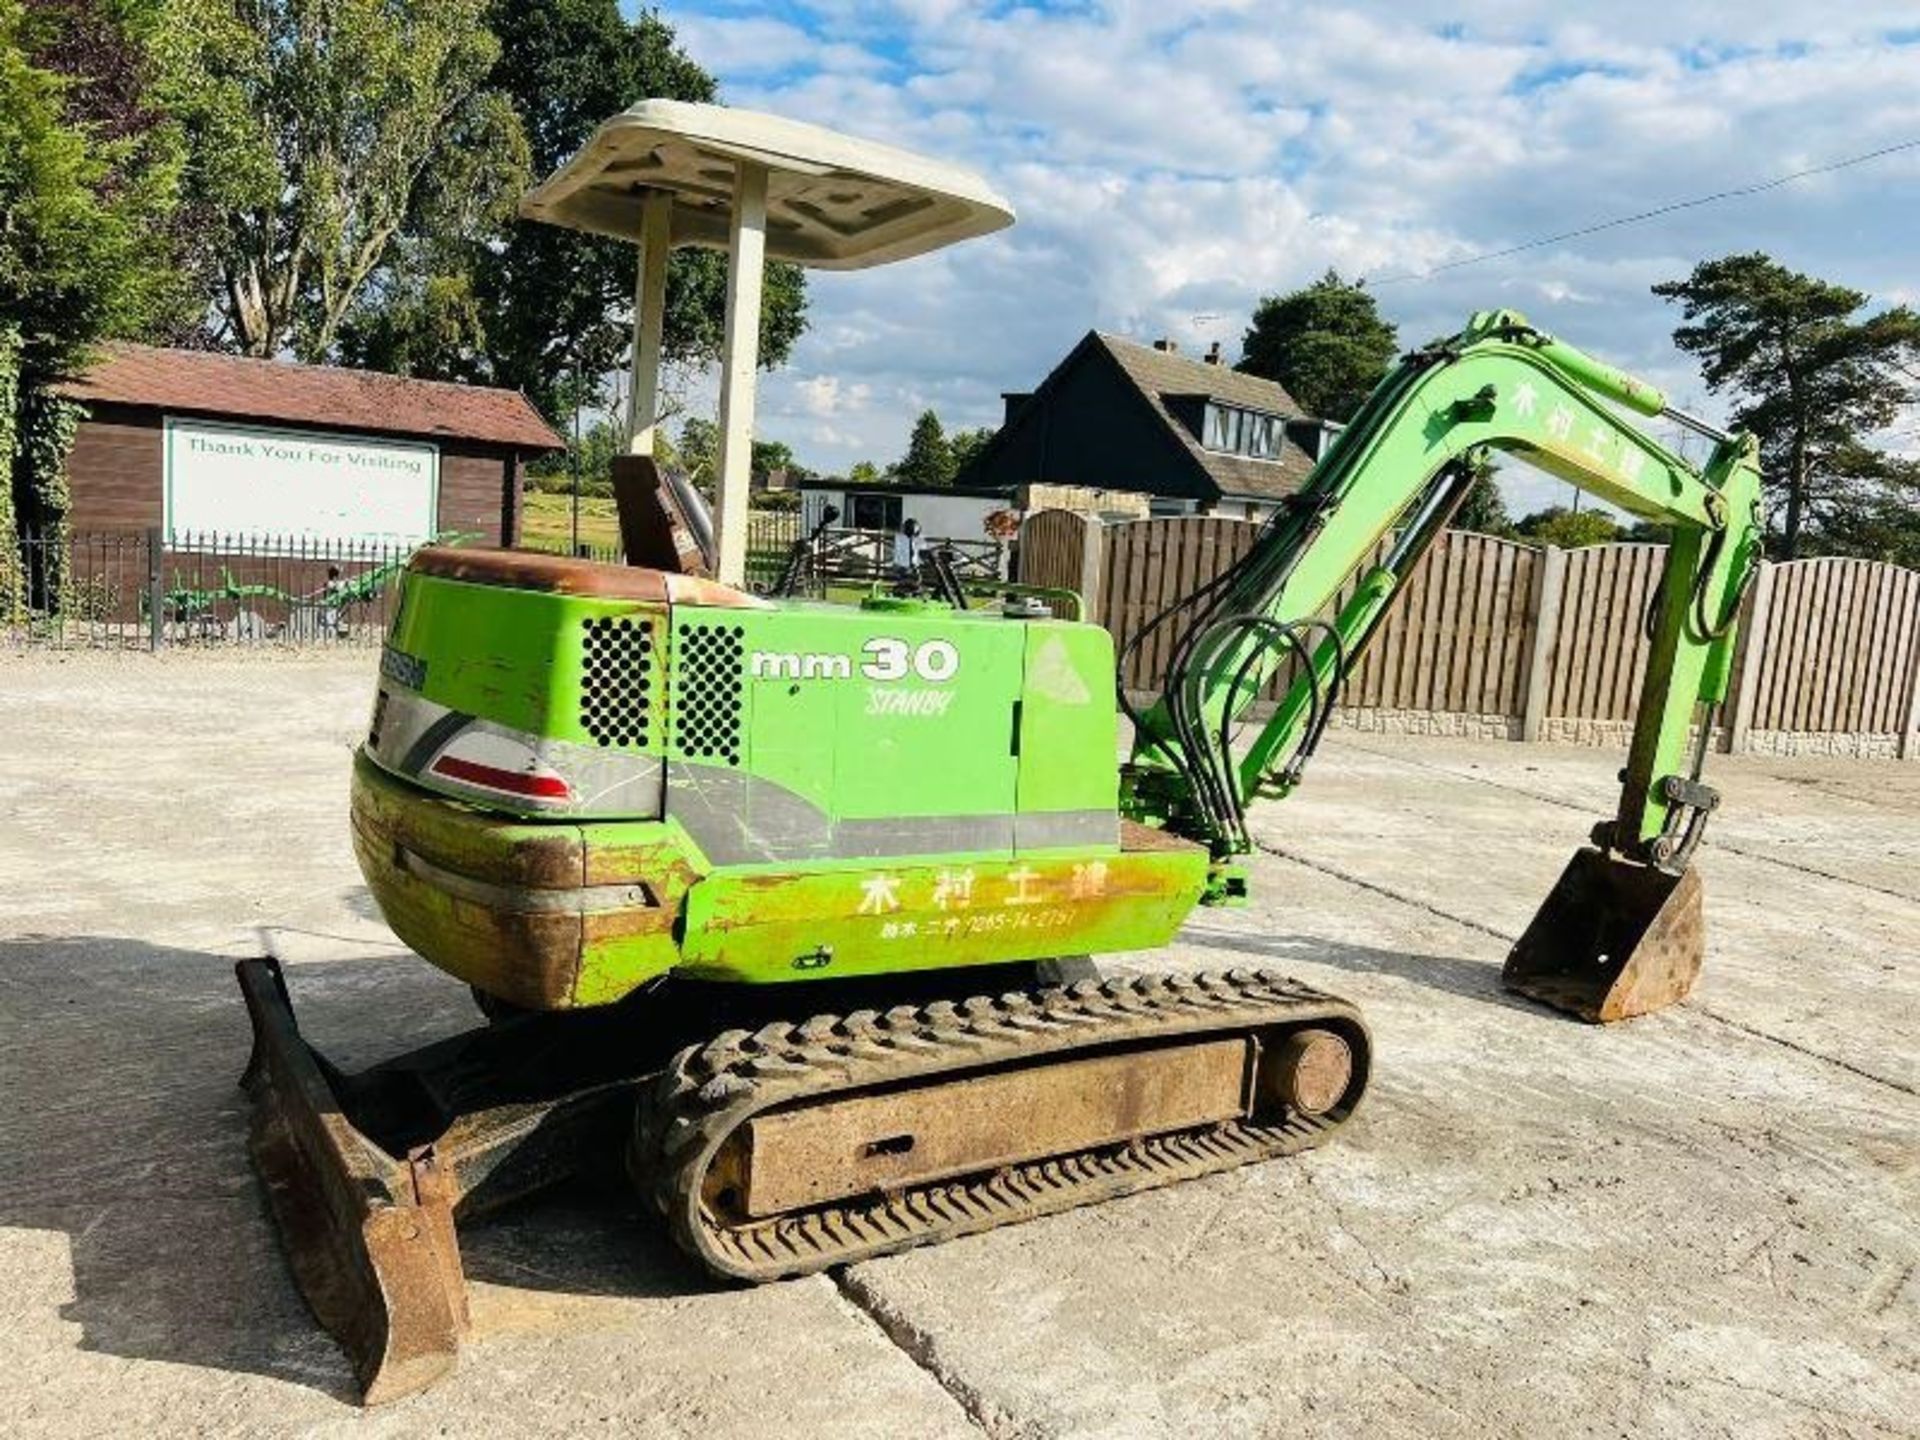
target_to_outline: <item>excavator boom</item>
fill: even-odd
[[[1759,477],[1752,437],[1720,434],[1670,409],[1659,390],[1531,327],[1520,314],[1482,312],[1459,334],[1415,352],[1392,370],[1244,561],[1152,622],[1186,621],[1159,700],[1137,720],[1128,792],[1135,815],[1207,842],[1220,863],[1250,849],[1245,807],[1255,795],[1286,796],[1297,784],[1345,679],[1433,541],[1497,450],[1514,454],[1672,533],[1667,564],[1649,623],[1652,644],[1616,815],[1575,860],[1517,950],[1507,978],[1529,994],[1596,1020],[1645,1011],[1683,995],[1699,965],[1698,883],[1686,883],[1688,858],[1717,799],[1698,777],[1713,712],[1727,694],[1739,604],[1760,560]],[[1714,436],[1717,445],[1699,469],[1629,424],[1617,406],[1645,416],[1668,415]],[[1275,674],[1290,663],[1293,674],[1277,705],[1242,748],[1234,729]],[[1386,558],[1364,570],[1345,605],[1329,614],[1335,595],[1390,535]],[[1238,889],[1225,865],[1213,898],[1231,897]]]

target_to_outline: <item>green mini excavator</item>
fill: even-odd
[[[1354,1006],[1269,972],[1073,979],[1075,957],[1164,946],[1196,907],[1244,897],[1249,804],[1296,787],[1358,656],[1495,451],[1518,456],[1672,532],[1620,806],[1577,852],[1505,965],[1511,989],[1597,1022],[1647,1012],[1685,995],[1702,960],[1700,885],[1689,860],[1717,798],[1699,777],[1713,711],[1727,693],[1736,613],[1760,556],[1754,443],[1676,413],[1656,391],[1501,310],[1398,363],[1241,560],[1154,621],[1175,637],[1158,702],[1129,708],[1107,631],[1079,620],[1071,598],[1006,591],[987,609],[954,605],[950,586],[884,585],[855,605],[748,593],[738,545],[761,256],[847,269],[904,257],[1008,222],[1006,208],[974,178],[899,152],[744,112],[649,102],[620,117],[527,202],[530,215],[642,241],[632,465],[646,472],[664,259],[673,244],[725,245],[733,256],[714,576],[497,550],[424,548],[404,574],[352,783],[353,847],[393,931],[427,961],[474,987],[490,1022],[354,1075],[340,1072],[301,1040],[280,966],[266,958],[239,966],[255,1033],[253,1146],[304,1294],[350,1354],[370,1403],[424,1387],[450,1367],[467,1324],[458,1221],[593,1168],[625,1169],[680,1245],[717,1276],[753,1281],[804,1273],[1297,1151],[1322,1142],[1355,1112],[1370,1072],[1367,1030]],[[1670,416],[1714,441],[1700,468],[1645,436],[1624,414]]]

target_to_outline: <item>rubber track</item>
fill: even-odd
[[[629,1166],[663,1213],[677,1242],[716,1274],[755,1282],[793,1276],[980,1231],[1294,1152],[1319,1144],[1353,1113],[1366,1084],[1370,1057],[1365,1023],[1349,1003],[1272,972],[1237,970],[1223,974],[1136,977],[877,1012],[865,1011],[724,1034],[678,1054],[639,1106]],[[969,1179],[936,1182],[773,1217],[727,1223],[700,1203],[702,1180],[719,1148],[742,1123],[761,1112],[790,1102],[960,1071],[983,1070],[1042,1054],[1070,1060],[1076,1053],[1178,1037],[1242,1034],[1319,1023],[1339,1031],[1354,1049],[1354,1079],[1343,1101],[1323,1117],[1289,1116],[1280,1123],[1233,1122],[1030,1161]]]

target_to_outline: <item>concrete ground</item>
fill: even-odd
[[[1301,795],[1259,811],[1254,905],[1199,916],[1167,961],[1181,966],[1274,965],[1357,1000],[1379,1045],[1374,1096],[1341,1142],[1316,1153],[800,1282],[742,1291],[708,1284],[623,1197],[586,1195],[530,1204],[466,1235],[477,1332],[449,1384],[373,1413],[355,1408],[348,1368],[294,1292],[245,1158],[238,1076],[248,1036],[229,965],[272,926],[310,1035],[355,1063],[469,1022],[465,992],[399,950],[370,907],[349,854],[343,805],[349,753],[369,703],[371,655],[320,657],[0,657],[0,1412],[10,1433],[930,1435],[1907,1435],[1920,1427],[1920,764],[1741,759],[1712,767],[1727,798],[1704,853],[1711,955],[1696,997],[1675,1010],[1602,1032],[1511,1001],[1496,982],[1503,951],[1613,792],[1614,752],[1334,734]]]

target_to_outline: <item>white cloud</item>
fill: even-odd
[[[872,395],[872,386],[861,382],[845,383],[837,376],[829,374],[816,374],[795,382],[794,389],[807,413],[822,418],[856,413],[866,409]]]
[[[1546,0],[1425,0],[1337,5],[1296,0],[1099,0],[1061,10],[924,0],[801,0],[776,12],[716,2],[670,12],[693,56],[717,72],[729,99],[923,150],[980,169],[1020,212],[1016,229],[894,268],[812,280],[812,326],[787,369],[762,379],[762,429],[818,468],[897,457],[916,410],[932,404],[951,425],[994,423],[1002,390],[1029,389],[1088,327],[1226,343],[1230,353],[1258,295],[1303,283],[1328,267],[1390,279],[1540,236],[1920,136],[1920,47],[1883,38],[1920,22],[1911,0],[1863,0],[1815,8],[1796,0],[1746,0],[1733,23],[1722,5],[1616,0],[1598,21]],[[1920,291],[1909,236],[1920,232],[1920,152],[1527,254],[1379,286],[1383,306],[1409,345],[1452,328],[1472,309],[1509,304],[1712,412],[1692,364],[1669,344],[1674,315],[1647,288],[1710,256],[1754,248],[1885,297]]]

